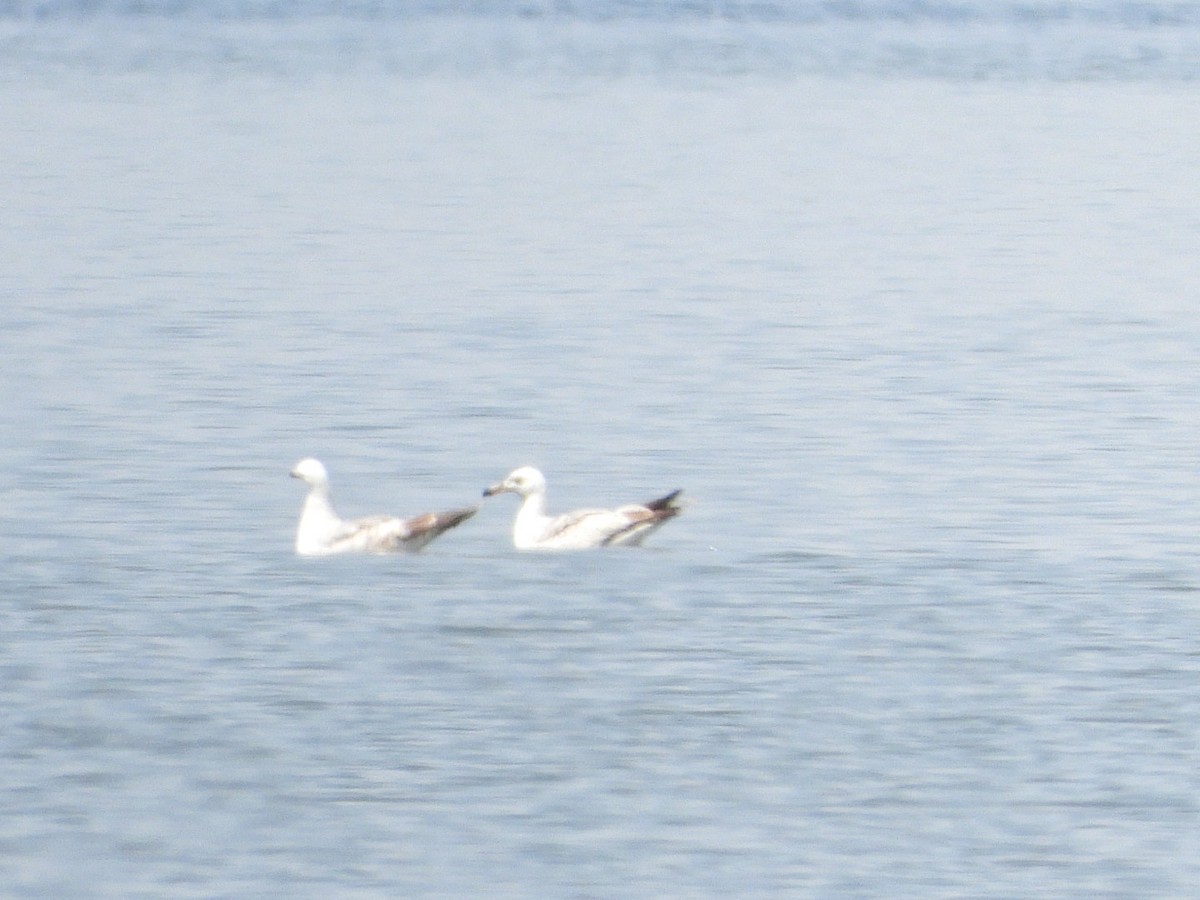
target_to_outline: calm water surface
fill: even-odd
[[[262,22],[77,18],[8,20],[2,108],[0,515],[6,537],[0,576],[0,893],[16,897],[1189,896],[1200,877],[1200,483],[1196,467],[1200,119],[1182,54],[1084,79],[1079,59],[1119,59],[1132,43],[1192,40],[1187,21],[1114,31],[1097,19],[1051,23],[1080,37],[1053,57],[1007,53],[982,81],[960,67],[982,30],[1044,49],[1042,29],[987,21],[920,30],[922,44],[950,48],[899,74],[879,51],[865,64],[781,67],[778,30],[726,22],[689,39],[666,24],[560,22],[544,46],[529,21],[364,24],[305,16],[279,27],[311,38],[291,45]],[[299,560],[290,547],[302,493],[286,472],[304,454],[325,460],[343,514],[412,513],[468,502],[518,463],[545,469],[553,508],[641,500],[683,486],[693,505],[639,551],[537,556],[511,550],[512,498],[498,498],[419,557]],[[873,31],[883,47],[912,46],[908,26],[884,17]]]

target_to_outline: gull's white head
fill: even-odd
[[[328,484],[328,474],[323,464],[314,458],[305,458],[298,462],[290,473],[292,477],[298,478],[313,486],[324,484]]]
[[[484,497],[507,492],[515,493],[523,497],[544,492],[546,485],[545,478],[539,470],[530,466],[524,466],[513,471],[501,482],[491,486],[484,491]]]

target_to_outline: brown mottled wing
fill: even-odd
[[[475,506],[442,512],[430,513],[405,520],[406,534],[401,541],[403,546],[397,548],[413,552],[418,551],[442,533],[460,524],[476,514],[479,507]]]
[[[675,517],[683,510],[673,503],[683,490],[678,489],[661,498],[649,502],[641,506],[631,506],[623,507],[617,511],[627,518],[628,524],[608,536],[603,544],[609,546],[622,543],[640,531],[647,533],[669,519]],[[639,543],[646,536],[643,534],[635,540],[629,540],[630,544]]]
[[[382,552],[393,538],[397,529],[402,523],[396,518],[385,515],[376,515],[352,520],[345,520],[341,522],[337,532],[332,537],[330,543],[332,549],[345,551]]]
[[[564,536],[573,530],[580,528],[581,524],[593,519],[610,515],[612,511],[600,509],[581,509],[573,512],[561,514],[547,524],[542,540],[549,543]]]

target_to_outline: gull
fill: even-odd
[[[514,470],[502,481],[484,490],[485,498],[502,493],[515,493],[522,498],[514,521],[513,542],[517,549],[583,549],[607,546],[637,546],[652,532],[683,510],[676,502],[680,489],[648,503],[622,506],[615,509],[583,509],[557,516],[548,516],[545,511],[546,480],[542,473],[534,467],[526,466]]]
[[[350,520],[340,519],[332,504],[328,474],[323,464],[316,459],[306,458],[297,463],[290,474],[309,485],[297,528],[295,550],[297,554],[306,556],[345,553],[377,553],[417,552],[443,532],[461,523],[475,514],[479,506],[426,514],[406,519],[383,515]]]

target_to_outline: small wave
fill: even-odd
[[[508,0],[502,3],[479,0],[433,0],[399,3],[388,0],[294,0],[285,4],[274,0],[10,0],[0,3],[0,18],[37,19],[113,17],[217,20],[280,21],[315,18],[345,18],[376,21],[445,17],[612,22],[620,20],[670,22],[721,21],[770,24],[897,23],[960,26],[985,24],[1048,25],[1067,23],[1103,24],[1134,28],[1200,26],[1200,7],[1174,2],[1124,2],[1120,0],[1074,3],[1057,0],[1011,0],[1002,3],[989,0],[829,0],[820,3],[777,0],[661,0],[646,2],[627,0]]]

